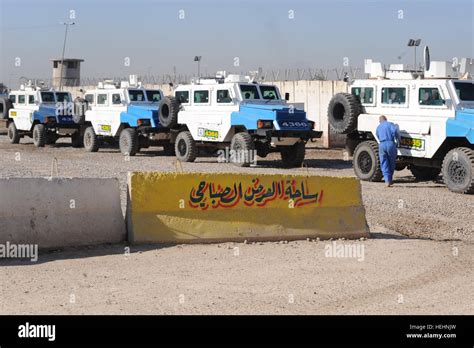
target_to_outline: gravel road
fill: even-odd
[[[372,238],[364,241],[334,241],[343,245],[364,247],[364,259],[327,257],[325,251],[333,241],[302,241],[285,243],[230,244],[161,246],[132,246],[130,256],[124,256],[125,245],[117,245],[65,250],[43,254],[37,264],[0,259],[0,279],[4,279],[1,286],[0,313],[16,314],[117,313],[265,314],[282,313],[325,314],[390,314],[394,313],[421,314],[473,314],[474,292],[472,288],[474,263],[474,196],[454,194],[448,191],[441,182],[416,182],[407,169],[395,173],[395,187],[386,189],[382,183],[362,182],[363,199]],[[71,148],[68,141],[62,140],[56,145],[37,150],[27,137],[20,145],[10,145],[5,136],[0,136],[0,177],[27,177],[50,176],[53,158],[57,159],[59,175],[70,177],[118,177],[122,184],[122,198],[124,203],[127,171],[177,171],[176,159],[164,156],[160,148],[151,148],[129,159],[123,157],[116,148],[109,147],[93,154]],[[313,147],[307,149],[306,169],[281,169],[278,154],[259,160],[256,168],[237,168],[229,164],[218,163],[214,157],[201,157],[194,163],[183,163],[183,171],[190,172],[309,173],[314,175],[353,176],[352,165],[341,150],[326,150]]]

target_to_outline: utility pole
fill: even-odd
[[[416,48],[420,45],[421,41],[421,39],[410,39],[407,45],[409,47],[414,47],[414,70],[417,71],[417,67]]]
[[[75,22],[61,22],[60,24],[64,25],[66,26],[64,40],[62,54],[61,63],[60,74],[59,91],[61,91],[62,90],[63,74],[64,58],[66,43],[68,31],[68,27],[71,25],[75,25]]]
[[[198,68],[198,84],[200,80],[200,62],[202,58],[202,56],[195,56],[194,61],[197,62]]]

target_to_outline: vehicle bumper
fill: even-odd
[[[322,131],[317,131],[311,130],[307,131],[287,130],[268,130],[270,131],[266,131],[266,136],[268,139],[273,138],[298,138],[302,140],[308,140],[312,139],[319,138],[322,136]]]

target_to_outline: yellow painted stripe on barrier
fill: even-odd
[[[348,238],[368,237],[368,229],[361,199],[360,184],[356,178],[291,175],[184,173],[137,173],[129,173],[129,198],[128,213],[129,239],[134,242],[206,242],[240,240],[267,240],[298,239],[310,237],[335,238],[343,237]]]

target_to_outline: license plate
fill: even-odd
[[[284,121],[280,122],[280,124],[281,127],[295,128],[308,128],[309,126],[310,125],[306,122],[302,121]]]

